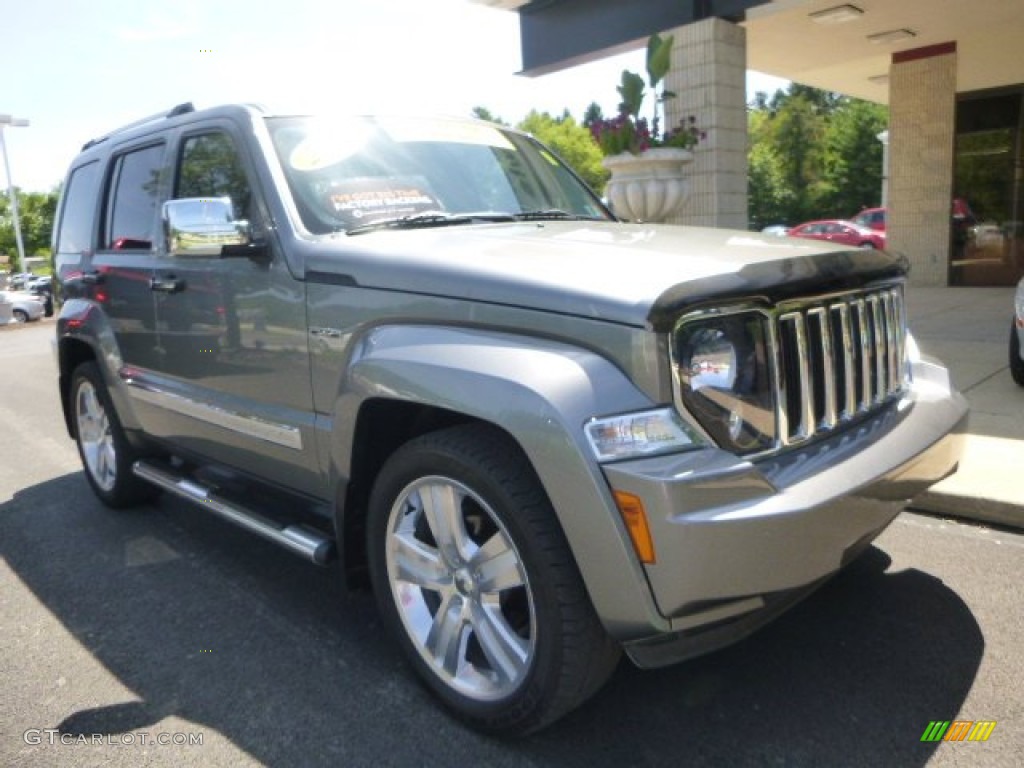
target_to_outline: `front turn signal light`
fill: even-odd
[[[614,496],[617,506],[628,531],[635,551],[641,562],[645,564],[654,564],[656,560],[653,542],[645,510],[641,499],[636,495],[622,491],[614,491]]]

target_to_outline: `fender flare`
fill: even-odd
[[[395,325],[374,327],[357,344],[335,404],[331,442],[331,474],[348,478],[352,461],[354,431],[362,404],[372,399],[390,399],[440,408],[493,424],[511,435],[522,448],[549,496],[597,612],[614,638],[623,639],[669,625],[655,607],[644,570],[636,557],[607,482],[586,439],[583,426],[590,418],[652,407],[653,403],[611,362],[592,351],[551,340],[480,329]]]
[[[123,427],[129,434],[139,428],[131,400],[127,395],[121,381],[120,373],[124,363],[114,332],[105,313],[101,311],[94,311],[96,303],[83,299],[69,299],[64,304],[58,317],[55,346],[62,406],[69,434],[73,436],[69,400],[70,378],[81,356],[73,353],[73,348],[83,346],[89,348],[106,382],[108,391]]]

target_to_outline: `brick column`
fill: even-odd
[[[665,80],[666,89],[678,95],[667,103],[664,128],[669,128],[692,115],[696,117],[698,126],[707,132],[707,138],[698,145],[691,168],[691,193],[685,209],[671,223],[746,229],[748,224],[746,77],[746,30],[729,22],[712,18],[667,31],[674,36],[672,67]]]
[[[887,235],[889,249],[907,256],[911,264],[910,281],[916,285],[945,286],[948,282],[956,104],[956,43],[948,43],[894,54],[890,72],[890,161]]]

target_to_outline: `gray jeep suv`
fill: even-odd
[[[152,500],[159,491],[182,497],[317,563],[335,562],[351,583],[371,585],[386,623],[417,673],[453,712],[480,730],[511,734],[542,728],[599,689],[623,651],[642,668],[669,664],[737,641],[794,603],[863,551],[916,493],[955,470],[966,408],[941,365],[921,357],[905,328],[905,262],[888,254],[721,230],[621,223],[552,152],[522,133],[470,120],[278,116],[247,105],[196,111],[186,104],[89,142],[68,170],[53,243],[64,301],[57,329],[60,392],[69,433],[77,442],[89,484],[106,505],[123,507]]]

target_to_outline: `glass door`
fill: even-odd
[[[953,197],[950,224],[950,282],[954,285],[1014,285],[1024,274],[1024,211],[1024,174],[1022,170],[1022,95],[1019,91],[991,96],[964,98],[958,104]]]

